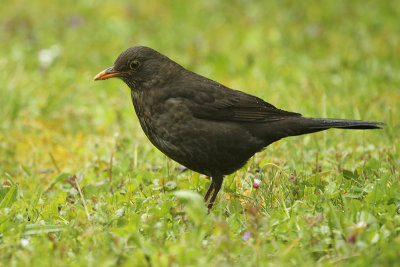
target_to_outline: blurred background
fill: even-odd
[[[130,100],[129,89],[120,81],[93,82],[94,75],[112,65],[117,56],[128,47],[139,45],[152,47],[189,69],[226,85],[258,96],[280,108],[301,113],[306,116],[316,116],[383,121],[389,126],[379,134],[364,131],[360,140],[360,133],[335,131],[317,135],[318,142],[312,137],[295,138],[287,143],[280,143],[268,151],[269,157],[287,161],[294,166],[290,158],[297,150],[296,145],[310,142],[316,147],[326,148],[333,144],[338,149],[353,148],[370,143],[376,146],[392,148],[399,142],[397,137],[400,96],[400,26],[399,19],[400,5],[394,1],[247,1],[154,1],[97,1],[91,0],[69,1],[38,1],[4,0],[0,8],[0,171],[24,183],[32,180],[46,185],[56,172],[64,171],[88,173],[93,172],[108,164],[110,153],[117,151],[115,157],[121,168],[163,165],[166,160],[146,139],[140,128]]]

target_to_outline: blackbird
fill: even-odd
[[[210,211],[221,187],[223,176],[232,173],[240,168],[255,154],[270,144],[283,138],[326,130],[331,128],[350,129],[378,129],[384,123],[353,120],[318,118],[307,118],[298,113],[281,110],[257,97],[240,91],[231,89],[219,83],[192,72],[188,70],[162,54],[150,48],[142,46],[137,46],[128,49],[119,55],[112,67],[106,69],[95,76],[93,80],[103,80],[115,77],[122,79],[131,89],[131,99],[142,128],[145,134],[155,147],[172,159],[192,170],[211,177],[211,183],[204,197]]]

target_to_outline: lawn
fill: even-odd
[[[399,145],[400,87],[400,6],[394,1],[345,0],[329,1],[154,1],[49,1],[3,0],[0,13],[0,266],[316,266],[400,266],[400,149]],[[214,209],[208,215],[202,200],[210,181],[207,177],[183,168],[153,147],[142,132],[133,108],[128,87],[117,79],[93,83],[93,76],[113,63],[120,52],[134,45],[144,45],[154,48],[191,70],[229,86],[258,96],[280,108],[301,113],[305,116],[358,119],[386,122],[384,129],[367,131],[335,130],[281,140],[256,155],[239,171],[226,177]],[[258,188],[253,187],[255,178],[262,182]]]

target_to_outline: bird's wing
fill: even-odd
[[[204,119],[213,120],[235,121],[242,122],[269,121],[276,121],[284,119],[288,117],[300,117],[302,114],[281,110],[257,97],[247,94],[243,92],[231,89],[210,80],[205,84],[203,79],[203,83],[186,84],[186,87],[180,86],[175,88],[174,93],[174,97],[179,97],[191,111],[195,117]]]

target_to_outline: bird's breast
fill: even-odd
[[[136,91],[132,90],[131,93],[132,102],[136,113],[142,128],[149,139],[152,139],[149,137],[155,135],[152,125],[152,115],[153,103],[147,99],[149,97],[146,97],[145,93],[141,91]]]

